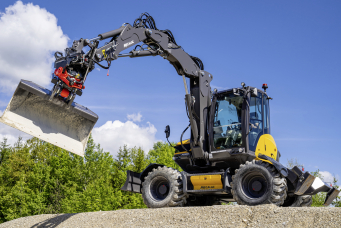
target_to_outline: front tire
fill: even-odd
[[[286,179],[282,177],[272,165],[266,162],[253,160],[252,162],[246,162],[246,164],[241,164],[239,169],[235,169],[235,175],[232,176],[232,182],[231,184],[233,197],[236,202],[240,205],[247,205],[251,206],[265,204],[274,204],[278,206],[282,205],[286,197],[287,186],[286,183]]]
[[[156,170],[155,168],[150,172],[149,172],[142,184],[142,197],[145,203],[148,208],[155,208],[168,207],[183,206],[186,202],[186,198],[182,190],[182,183],[181,176],[180,172],[171,168],[159,166]]]

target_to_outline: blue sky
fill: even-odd
[[[69,45],[74,39],[95,37],[100,33],[116,29],[126,22],[131,24],[143,12],[147,12],[154,17],[158,29],[171,29],[178,44],[191,55],[199,57],[203,62],[206,70],[212,74],[214,78],[211,84],[214,89],[239,87],[241,82],[260,88],[263,83],[268,83],[268,94],[275,99],[270,102],[272,134],[282,155],[282,163],[286,164],[287,159],[296,158],[310,171],[318,169],[341,176],[340,161],[339,157],[341,146],[340,134],[341,126],[340,116],[341,110],[339,91],[341,84],[341,42],[341,3],[337,1],[170,1],[62,1],[23,1],[24,4],[31,2],[55,15],[64,34],[69,37]],[[171,128],[171,141],[178,141],[182,131],[188,124],[184,102],[184,90],[182,79],[168,62],[160,57],[133,58],[124,58],[113,61],[108,78],[105,70],[94,70],[89,77],[82,97],[78,97],[76,102],[89,107],[99,115],[98,127],[109,121],[119,120],[123,123],[127,121],[127,114],[140,113],[142,117],[141,121],[135,123],[141,127],[147,127],[149,122],[157,129],[155,140],[165,140],[164,127],[169,124]],[[4,110],[11,96],[7,93],[0,93],[0,110]],[[6,7],[13,5],[16,1],[1,0],[0,11],[4,12]]]

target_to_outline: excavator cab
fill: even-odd
[[[212,101],[211,110],[212,126],[210,130],[212,131],[210,143],[211,151],[217,151],[227,149],[241,149],[246,152],[251,152],[255,153],[258,142],[262,135],[270,134],[269,100],[270,100],[266,92],[250,86],[247,90],[242,89],[233,89],[217,92],[214,95]]]
[[[279,161],[279,154],[274,140],[270,134],[269,100],[271,99],[266,93],[266,91],[258,89],[254,87],[243,87],[220,91],[213,92],[212,100],[209,113],[207,117],[207,138],[205,139],[207,155],[209,161],[208,165],[201,159],[193,159],[192,151],[188,151],[189,156],[186,156],[183,146],[189,148],[194,137],[179,144],[175,147],[179,152],[175,152],[174,161],[180,165],[182,169],[191,172],[199,171],[204,169],[211,170],[217,170],[230,168],[234,169],[247,162],[255,159],[259,153],[263,154]],[[265,147],[273,148],[273,150],[265,150]]]

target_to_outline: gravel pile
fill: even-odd
[[[271,205],[263,205],[254,207],[244,206],[223,206],[201,207],[166,208],[154,209],[139,209],[95,212],[72,214],[51,214],[39,215],[21,218],[0,224],[0,227],[97,227],[234,227],[297,227],[301,228],[306,227],[341,227],[341,209],[329,207],[327,208],[284,208]]]

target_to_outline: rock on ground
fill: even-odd
[[[250,207],[248,206],[224,206],[198,207],[183,207],[171,208],[149,209],[137,209],[93,212],[72,214],[46,214],[26,217],[17,219],[1,224],[0,227],[73,227],[172,227],[263,227],[295,227],[299,228],[308,227],[341,227],[341,208],[328,207],[326,208],[318,208],[314,207],[306,208],[285,208],[272,205],[266,205]]]

